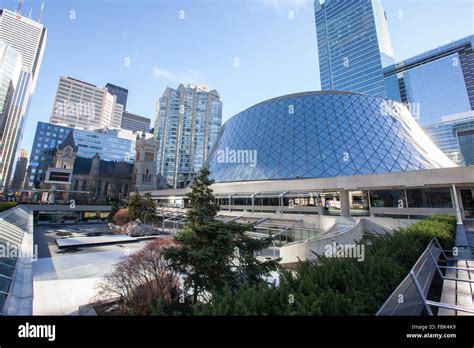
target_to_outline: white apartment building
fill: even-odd
[[[101,128],[105,127],[116,128],[120,128],[122,119],[123,105],[117,103],[117,97],[108,92],[105,87],[100,88],[92,84],[88,83],[69,77],[61,76],[59,81],[52,112],[50,122],[57,124],[63,124],[69,127],[80,127],[84,129]]]

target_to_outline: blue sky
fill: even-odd
[[[71,76],[101,86],[111,82],[129,89],[128,111],[154,119],[155,104],[167,86],[175,87],[180,83],[204,83],[220,92],[223,103],[224,121],[240,111],[260,101],[283,94],[320,89],[313,7],[313,0],[70,0],[45,0],[43,22],[48,28],[47,45],[34,98],[31,105],[22,146],[30,152],[37,121],[49,121],[59,75]],[[474,33],[474,1],[466,0],[381,0],[387,13],[395,54],[397,61]],[[42,0],[25,0],[22,13],[26,16],[33,7],[33,18],[37,18]],[[0,0],[0,6],[14,10],[18,0]],[[237,57],[240,66],[234,66]]]

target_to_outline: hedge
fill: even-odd
[[[9,209],[14,207],[18,205],[18,203],[16,202],[1,202],[0,205],[0,212],[2,212]]]

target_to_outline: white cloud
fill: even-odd
[[[263,4],[264,6],[280,12],[283,11],[292,10],[297,11],[309,5],[313,5],[313,0],[263,0]]]
[[[152,72],[153,72],[153,76],[157,78],[163,78],[171,80],[175,79],[174,78],[173,74],[171,72],[157,68],[158,67],[153,67]]]
[[[153,67],[152,70],[153,77],[160,79],[164,79],[176,83],[180,83],[187,84],[189,83],[194,84],[198,84],[202,83],[203,77],[201,72],[191,69],[189,69],[183,72],[179,72],[177,73],[155,67]]]

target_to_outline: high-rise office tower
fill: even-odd
[[[0,139],[3,139],[3,133],[7,134],[10,129],[10,124],[14,121],[8,116],[11,116],[10,112],[12,104],[11,104],[14,93],[18,86],[18,83],[22,66],[21,54],[10,45],[6,44],[4,41],[0,41]]]
[[[219,93],[215,90],[209,91],[205,85],[197,86],[180,84],[177,89],[167,88],[157,104],[154,132],[159,145],[157,163],[158,173],[167,179],[168,183],[174,188],[185,187],[191,182],[196,173],[200,170],[217,139],[222,122],[222,104]]]
[[[105,87],[109,93],[116,96],[117,98],[117,103],[123,105],[123,110],[126,110],[127,101],[128,97],[128,89],[109,83],[107,83]]]
[[[414,116],[438,147],[442,150],[457,164],[474,165],[474,35],[467,37],[439,47],[390,66],[384,69],[387,96],[391,99],[406,103]]]
[[[145,132],[150,132],[150,124],[151,120],[148,118],[128,112],[126,110],[127,101],[128,97],[128,89],[109,83],[107,83],[105,87],[108,92],[116,97],[116,103],[123,105],[123,110],[121,122],[120,127],[127,130]]]
[[[17,160],[14,173],[11,184],[10,189],[14,192],[23,189],[25,180],[28,161],[28,154],[27,150],[23,149],[20,150],[20,155]]]
[[[150,132],[150,126],[151,120],[148,118],[134,114],[130,113],[131,112],[124,111],[122,115],[121,128],[124,129],[134,131],[146,132]]]
[[[69,77],[61,76],[59,81],[50,122],[52,123],[63,124],[69,127],[81,127],[85,129],[108,127],[115,128],[120,128],[124,106],[118,103],[116,96],[108,92],[106,88],[100,88],[92,84],[88,83]]]
[[[22,131],[30,101],[35,88],[46,43],[47,30],[41,23],[25,17],[18,13],[3,8],[0,12],[0,40],[3,44],[0,55],[2,60],[0,66],[3,83],[7,75],[14,76],[9,84],[8,99],[8,103],[3,103],[0,143],[0,191],[5,192],[9,183],[18,145],[21,141]],[[19,75],[17,71],[18,62],[22,62]]]
[[[315,16],[321,83],[321,90],[342,90],[358,92],[376,96],[386,97],[383,72],[383,67],[394,63],[392,46],[388,28],[387,18],[379,0],[315,0]]]

